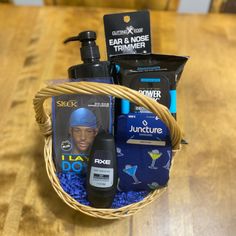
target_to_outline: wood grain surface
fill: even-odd
[[[236,15],[179,15],[175,13],[151,12],[153,51],[159,53],[186,55],[191,56],[178,87],[178,120],[189,142],[175,158],[168,189],[158,200],[133,216],[122,220],[108,221],[91,218],[75,211],[62,202],[52,188],[47,177],[43,160],[43,139],[35,122],[32,101],[34,94],[45,85],[48,80],[67,77],[67,67],[81,62],[77,43],[64,46],[61,42],[69,36],[74,35],[83,30],[96,29],[102,58],[106,59],[104,34],[102,20],[103,14],[112,12],[116,10],[88,9],[72,7],[17,7],[0,5],[0,103],[1,111],[0,128],[1,132],[0,147],[0,229],[3,236],[26,235],[82,235],[89,236],[110,235],[115,236],[168,235],[179,236],[199,235],[216,236],[236,234],[236,125],[235,119],[236,113]]]
[[[177,10],[178,4],[179,4],[179,0],[157,0],[159,1],[153,0],[127,0],[123,1],[117,0],[110,1],[104,0],[44,0],[45,4],[50,5],[68,5],[73,6],[94,7],[100,7],[121,8],[130,8],[143,9],[164,10]]]

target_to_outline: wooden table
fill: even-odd
[[[97,30],[102,59],[105,59],[105,45],[102,18],[104,14],[114,12],[114,10],[73,8],[69,7],[47,7],[37,8],[0,5],[0,86],[1,90],[0,101],[1,112],[0,127],[1,131],[0,148],[0,228],[3,236],[24,235],[110,235],[115,236],[168,235],[213,235],[236,235],[236,120],[236,15],[179,15],[175,13],[151,12],[153,51],[168,54],[188,55],[192,57],[187,64],[178,88],[178,120],[189,142],[175,158],[168,190],[159,200],[148,206],[134,216],[122,220],[110,221],[91,218],[75,211],[62,202],[51,186],[46,174],[43,158],[43,139],[35,122],[32,101],[34,94],[51,78],[63,78],[67,76],[67,67],[81,62],[77,43],[66,45],[61,44],[64,39],[83,30],[92,29]]]

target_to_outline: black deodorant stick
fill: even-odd
[[[111,134],[105,133],[101,133],[96,136],[93,144],[89,161],[88,165],[87,182],[87,189],[88,199],[93,207],[100,208],[107,208],[111,207],[116,192],[117,182],[117,169],[116,150],[115,145],[114,138]]]

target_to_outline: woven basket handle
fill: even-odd
[[[43,105],[44,101],[48,98],[55,96],[66,94],[76,94],[99,95],[109,95],[117,97],[117,98],[126,99],[138,105],[143,107],[157,115],[167,126],[170,132],[172,143],[172,150],[179,150],[181,141],[182,135],[181,131],[176,121],[170,113],[168,109],[164,106],[150,98],[132,89],[122,86],[118,85],[101,83],[93,82],[68,82],[62,84],[56,85],[52,85],[42,89],[35,95],[33,102],[36,115],[36,121],[38,122],[40,129],[44,136],[48,136],[52,134],[52,129],[51,120],[49,116],[45,111]]]

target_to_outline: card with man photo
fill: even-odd
[[[92,145],[95,138],[98,133],[104,131],[111,133],[112,132],[113,118],[112,111],[113,113],[113,101],[111,96],[101,96],[83,95],[63,95],[54,97],[52,101],[53,129],[53,154],[57,172],[66,172],[70,171],[82,174],[86,172],[87,163]]]

